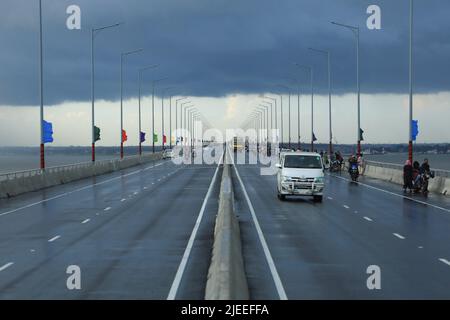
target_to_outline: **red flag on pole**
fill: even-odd
[[[125,130],[122,130],[122,142],[126,142],[128,137],[127,138],[127,134]]]
[[[164,135],[163,138],[163,142],[164,144],[167,143],[166,139],[167,141],[166,136],[167,135]]]

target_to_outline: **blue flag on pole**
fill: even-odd
[[[145,137],[146,135],[146,133],[144,132],[140,132],[140,141],[141,143],[146,141]]]
[[[43,121],[43,143],[51,143],[54,141],[53,136],[53,130],[52,123],[48,122],[47,123],[44,119]]]
[[[412,137],[413,141],[416,141],[417,135],[418,137],[419,131],[418,120],[412,120]]]
[[[317,141],[317,139],[314,133],[313,134],[313,139],[311,140],[316,141]]]

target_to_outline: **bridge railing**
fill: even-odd
[[[378,167],[388,168],[392,169],[403,170],[403,165],[399,164],[382,162],[374,161],[369,161],[365,160],[366,165],[370,165]],[[450,172],[449,170],[437,169],[431,168],[432,171],[434,171],[436,176],[447,178],[450,178]]]
[[[45,173],[47,174],[68,172],[76,170],[81,169],[89,168],[95,166],[107,165],[140,157],[137,154],[132,156],[127,156],[122,159],[111,159],[95,161],[95,163],[91,161],[87,162],[83,162],[71,164],[48,167],[44,170],[40,169],[34,169],[4,173],[0,173],[0,181],[13,180],[19,178],[26,178],[41,175]],[[146,157],[146,154],[143,154],[142,157]]]

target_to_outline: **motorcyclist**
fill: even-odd
[[[423,192],[428,192],[428,180],[431,176],[432,179],[434,177],[432,172],[431,171],[428,159],[424,159],[424,161],[420,167],[419,171],[420,173],[421,178],[423,182]]]
[[[349,164],[349,173],[351,172],[351,168],[353,164],[356,164],[357,167],[358,163],[358,160],[356,156],[352,154],[349,158],[348,160]]]
[[[323,162],[326,168],[327,166],[327,169],[329,165],[329,161],[328,152],[325,152],[323,156]]]
[[[421,166],[420,169],[420,173],[423,174],[427,174],[431,175],[431,172],[429,163],[428,159],[424,159],[424,161]]]

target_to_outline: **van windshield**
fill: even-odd
[[[294,155],[286,155],[284,161],[284,168],[292,168],[313,169],[322,169],[322,164],[320,156],[316,156]]]

